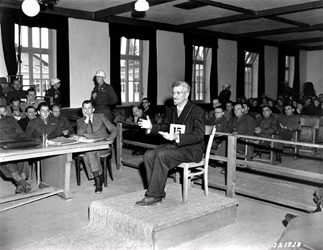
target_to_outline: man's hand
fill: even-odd
[[[62,131],[65,136],[67,136],[69,134],[69,130],[65,129],[67,130],[64,130]]]
[[[158,133],[163,136],[166,140],[173,141],[177,139],[178,139],[179,135],[175,133],[176,134],[171,134],[167,132],[163,132],[162,131],[158,132]]]
[[[256,135],[257,134],[261,133],[261,128],[260,127],[256,127],[255,130]]]
[[[95,99],[96,99],[97,95],[97,93],[95,92],[92,93],[92,98]]]
[[[84,113],[85,117],[85,121],[84,121],[87,125],[89,123],[90,117],[89,115],[85,114]]]
[[[150,119],[148,115],[147,114],[147,118],[146,120],[144,119],[139,119],[139,122],[138,123],[141,128],[146,129],[152,129],[152,124]]]

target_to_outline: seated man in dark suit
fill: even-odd
[[[144,162],[146,171],[148,187],[144,198],[136,203],[137,206],[149,206],[161,203],[162,199],[165,195],[164,189],[166,184],[168,172],[171,169],[184,162],[199,162],[202,158],[205,145],[204,141],[205,127],[203,119],[204,114],[203,109],[189,101],[190,87],[188,83],[181,81],[177,81],[172,84],[172,94],[174,105],[170,108],[166,121],[160,124],[152,124],[148,115],[147,120],[143,119],[139,120],[139,127],[146,129],[148,134],[159,134],[165,138],[168,142],[152,150],[148,150],[144,155]],[[176,128],[182,128],[182,133],[170,131],[170,133],[166,132],[170,130],[171,124]]]
[[[82,103],[82,109],[83,117],[77,120],[77,134],[85,137],[89,139],[102,139],[104,138],[113,141],[118,134],[118,130],[116,126],[111,123],[104,113],[94,113],[95,109],[91,100],[87,100]],[[95,193],[102,193],[102,183],[101,179],[102,171],[102,167],[100,161],[100,155],[107,153],[107,150],[101,150],[99,151],[94,151],[86,152],[84,156],[84,160],[88,175],[90,179],[94,178],[95,184]],[[109,130],[110,134],[106,131]]]
[[[63,135],[63,133],[61,127],[60,127],[58,119],[50,115],[50,110],[49,105],[45,102],[43,102],[39,104],[38,108],[38,112],[39,116],[37,118],[30,120],[26,129],[26,135],[27,137],[36,138],[42,138],[43,135],[47,135],[47,139],[53,139]]]
[[[0,171],[7,179],[12,179],[16,187],[16,193],[20,193],[24,192],[27,193],[31,191],[31,186],[26,180],[28,176],[29,172],[29,166],[27,162],[23,161],[16,162],[0,163]],[[6,110],[6,106],[0,106],[0,136],[1,140],[11,140],[18,139],[26,137],[25,136],[21,128],[13,117],[6,116],[7,111]]]

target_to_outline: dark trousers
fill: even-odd
[[[171,144],[164,144],[152,150],[148,150],[144,155],[144,161],[146,172],[148,187],[145,196],[159,198],[164,196],[164,190],[166,183],[169,170],[184,162],[192,162],[193,155],[188,151],[186,147],[179,148],[175,145]]]

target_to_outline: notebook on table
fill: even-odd
[[[41,144],[41,139],[29,138],[28,139],[24,139],[6,140],[0,141],[0,147],[4,149],[15,149],[32,148],[38,146]]]

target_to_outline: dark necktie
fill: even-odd
[[[89,119],[89,124],[91,129],[91,133],[93,133],[93,125],[91,119]]]

